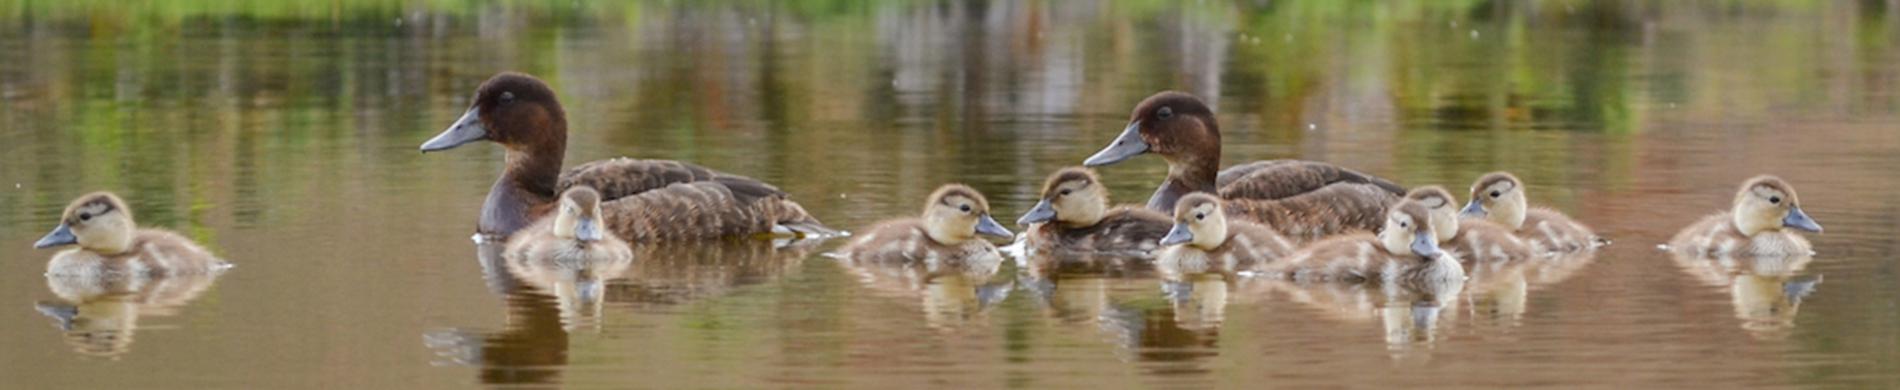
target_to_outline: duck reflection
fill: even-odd
[[[1002,256],[967,256],[950,261],[928,262],[895,262],[848,258],[839,259],[845,269],[876,295],[897,298],[920,300],[927,325],[940,330],[953,330],[981,320],[989,310],[1006,299],[1017,284],[1013,279],[997,277],[1005,267],[1005,262]]]
[[[1788,256],[1701,256],[1671,251],[1675,263],[1700,282],[1711,287],[1728,288],[1736,316],[1742,322],[1741,327],[1760,339],[1776,340],[1788,337],[1795,326],[1794,319],[1803,300],[1814,292],[1824,277],[1818,274],[1808,275],[1803,272],[1813,256],[1804,254]]]
[[[425,333],[424,343],[448,363],[480,367],[479,379],[486,384],[557,384],[562,367],[567,364],[572,332],[606,332],[607,307],[623,307],[633,310],[650,306],[674,305],[714,297],[742,286],[772,281],[789,273],[822,240],[802,240],[787,242],[747,241],[653,244],[632,247],[632,261],[601,261],[576,263],[542,262],[507,255],[500,243],[477,244],[477,256],[489,286],[507,304],[507,315],[500,331],[486,331],[458,328]]]
[[[206,274],[185,274],[163,277],[117,276],[47,276],[47,285],[59,300],[38,302],[34,308],[54,320],[54,325],[63,331],[66,342],[80,354],[114,359],[129,352],[142,316],[174,316],[187,304],[208,290],[221,272]]]

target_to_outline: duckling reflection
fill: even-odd
[[[1444,324],[1455,323],[1459,295],[1467,282],[1463,279],[1455,279],[1434,283],[1388,283],[1370,284],[1348,283],[1306,283],[1290,280],[1267,279],[1259,282],[1270,285],[1276,295],[1284,295],[1287,300],[1316,310],[1316,314],[1327,320],[1354,323],[1376,322],[1380,324],[1389,347],[1395,350],[1407,350],[1422,346],[1429,349],[1443,331]]]
[[[1788,256],[1698,256],[1680,252],[1671,252],[1675,263],[1700,282],[1711,287],[1728,288],[1737,318],[1742,322],[1741,327],[1760,339],[1779,340],[1790,335],[1795,325],[1794,321],[1803,300],[1816,291],[1816,287],[1824,280],[1821,274],[1807,275],[1802,272],[1813,257],[1804,254]]]
[[[1005,264],[1001,256],[975,256],[956,261],[941,262],[929,265],[885,262],[872,259],[844,258],[840,263],[851,274],[876,295],[901,299],[918,299],[928,326],[941,330],[957,329],[980,320],[988,311],[1007,298],[1016,285],[1013,279],[997,277]]]
[[[63,331],[67,343],[82,355],[114,358],[129,353],[141,316],[174,316],[187,304],[208,290],[221,272],[160,277],[119,276],[115,277],[84,277],[60,275],[47,275],[47,285],[60,300],[39,302],[34,307],[41,313],[53,319],[56,327]]]

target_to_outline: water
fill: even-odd
[[[1900,126],[1900,5],[1890,1],[1593,3],[1575,2],[1252,2],[1048,4],[1038,2],[526,4],[295,2],[222,9],[223,3],[0,2],[0,86],[0,288],[0,383],[7,387],[445,388],[513,384],[589,387],[1026,387],[1439,386],[1900,387],[1900,273],[1896,273]],[[1116,135],[1135,101],[1161,88],[1204,95],[1221,113],[1227,162],[1299,157],[1340,163],[1414,185],[1466,186],[1482,172],[1508,168],[1529,182],[1532,202],[1564,210],[1617,242],[1592,256],[1545,265],[1476,270],[1462,293],[1422,304],[1368,289],[1285,286],[1248,278],[1165,279],[1139,265],[1006,265],[993,276],[923,279],[850,267],[818,254],[839,242],[784,248],[759,243],[647,248],[629,270],[590,289],[587,278],[520,280],[485,264],[469,237],[484,193],[501,165],[499,149],[486,145],[421,156],[414,148],[456,118],[479,81],[500,70],[530,71],[552,83],[571,114],[570,163],[622,155],[686,160],[775,182],[829,224],[850,229],[913,212],[936,184],[963,181],[987,193],[1005,221],[1030,207],[1044,174],[1082,159]],[[41,273],[51,252],[30,249],[72,197],[103,188],[125,194],[143,224],[184,232],[239,265],[221,278],[138,287],[139,295],[67,300]],[[1765,264],[1677,260],[1653,248],[1681,227],[1724,206],[1737,183],[1757,173],[1778,173],[1800,188],[1804,208],[1825,226],[1813,258]],[[1157,157],[1101,169],[1120,202],[1141,203],[1166,169]]]

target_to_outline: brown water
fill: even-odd
[[[436,388],[496,384],[557,384],[581,387],[1034,387],[1441,386],[1900,387],[1900,205],[1900,4],[1890,1],[1536,2],[1130,2],[1126,3],[926,2],[865,5],[849,2],[463,5],[459,2],[284,2],[218,10],[225,2],[0,2],[0,222],[0,388]],[[818,254],[838,243],[775,248],[766,243],[644,248],[634,266],[602,282],[545,275],[523,278],[485,262],[469,238],[484,193],[500,166],[500,150],[488,145],[423,156],[414,148],[456,118],[479,81],[502,69],[537,73],[559,90],[572,124],[570,163],[622,155],[686,160],[775,182],[826,222],[849,229],[910,212],[940,182],[966,182],[987,193],[1006,221],[1028,208],[1045,173],[1079,162],[1114,136],[1134,102],[1162,88],[1192,91],[1219,107],[1229,162],[1291,157],[1331,161],[1415,185],[1465,186],[1483,171],[1512,170],[1529,182],[1532,202],[1565,210],[1617,242],[1587,258],[1475,270],[1461,293],[1434,300],[1364,288],[1278,285],[1261,280],[1199,276],[1166,280],[1137,264],[1005,265],[993,275],[920,281],[907,274],[848,267]],[[104,298],[41,277],[49,252],[30,249],[72,197],[101,188],[127,196],[143,224],[180,230],[239,266],[216,280],[179,279]],[[1804,208],[1825,226],[1812,259],[1725,263],[1670,257],[1654,247],[1700,216],[1723,208],[1738,182],[1758,173],[1778,173],[1800,188]],[[1141,203],[1165,170],[1155,157],[1101,169],[1121,202]]]

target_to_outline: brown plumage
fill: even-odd
[[[1230,220],[1222,210],[1224,202],[1209,193],[1195,193],[1182,198],[1176,205],[1173,227],[1162,244],[1170,245],[1157,256],[1157,267],[1165,273],[1186,274],[1253,271],[1290,255],[1294,250],[1292,242],[1268,227],[1242,220]]]
[[[1157,243],[1171,225],[1168,216],[1142,208],[1122,206],[1110,208],[1107,189],[1093,172],[1085,168],[1071,167],[1059,170],[1050,176],[1041,193],[1041,200],[1017,222],[1022,225],[1030,225],[1024,239],[1029,248],[1044,252],[1145,254],[1159,247]]]
[[[971,188],[958,184],[949,184],[939,188],[927,200],[921,218],[906,218],[883,222],[862,231],[849,243],[838,250],[837,256],[856,263],[920,266],[930,270],[959,266],[967,262],[987,263],[1000,261],[1002,255],[993,244],[977,236],[986,235],[1006,238],[1012,235],[990,217],[988,204],[983,195]]]
[[[1430,214],[1433,230],[1443,248],[1459,259],[1477,262],[1500,262],[1530,258],[1534,253],[1532,248],[1509,229],[1495,223],[1479,218],[1460,218],[1457,203],[1449,191],[1442,187],[1433,185],[1414,188],[1406,194],[1405,199],[1425,207]]]
[[[1710,215],[1682,230],[1670,240],[1669,246],[1674,250],[1691,254],[1715,256],[1737,255],[1746,256],[1798,256],[1812,254],[1811,244],[1796,230],[1819,232],[1822,227],[1800,209],[1798,197],[1793,187],[1778,177],[1763,175],[1747,180],[1735,194],[1730,211]]]
[[[1463,216],[1486,219],[1511,229],[1538,253],[1568,252],[1594,249],[1608,243],[1588,228],[1556,210],[1530,207],[1527,202],[1526,189],[1523,182],[1508,172],[1493,172],[1480,177],[1471,188],[1471,199],[1463,211]]]
[[[574,186],[594,187],[606,202],[602,208],[616,219],[614,232],[629,241],[704,239],[763,234],[798,236],[835,234],[775,187],[751,178],[720,172],[685,162],[620,158],[591,162],[561,173],[567,132],[565,113],[552,90],[544,82],[522,73],[500,73],[482,84],[469,110],[450,128],[421,146],[423,151],[439,151],[485,139],[506,148],[506,167],[485,202],[477,232],[504,238],[551,211],[556,194]],[[626,208],[653,206],[695,206],[681,210],[630,210]],[[663,199],[696,196],[704,198],[728,197],[732,199]],[[633,231],[637,227],[666,231]],[[620,203],[623,198],[640,198]]]
[[[153,276],[212,273],[228,268],[229,264],[185,237],[165,230],[137,228],[131,211],[119,197],[107,192],[98,192],[79,197],[64,211],[60,225],[34,245],[37,249],[75,244],[79,247],[61,251],[48,262],[48,275],[86,277],[116,275]]]
[[[1376,282],[1415,285],[1464,280],[1464,270],[1455,257],[1438,250],[1436,234],[1430,226],[1430,214],[1422,205],[1407,201],[1394,206],[1388,214],[1381,232],[1376,235],[1364,233],[1334,237],[1308,245],[1282,262],[1268,268],[1265,273],[1298,281]]]
[[[1169,176],[1150,199],[1148,209],[1170,213],[1177,200],[1193,192],[1214,193],[1229,201],[1228,215],[1262,222],[1296,239],[1307,239],[1355,231],[1371,231],[1378,228],[1386,206],[1399,198],[1403,188],[1388,181],[1326,163],[1291,160],[1258,161],[1239,165],[1220,172],[1221,143],[1219,126],[1211,109],[1199,99],[1186,93],[1167,91],[1150,96],[1134,108],[1128,126],[1114,142],[1087,160],[1084,165],[1096,166],[1116,163],[1144,153],[1161,155],[1170,166]]]

